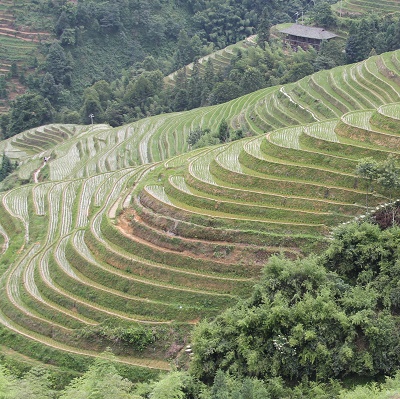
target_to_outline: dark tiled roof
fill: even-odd
[[[338,36],[333,33],[322,28],[312,27],[298,24],[294,24],[288,28],[280,30],[280,32],[291,35],[300,37],[317,39],[322,40],[330,39]]]

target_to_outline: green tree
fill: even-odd
[[[53,75],[48,72],[43,76],[43,78],[40,87],[40,91],[43,96],[51,101],[53,104],[57,102],[60,92],[60,86],[56,84]]]
[[[141,63],[143,68],[147,71],[154,71],[158,69],[158,65],[156,61],[153,56],[147,56]]]
[[[85,91],[84,103],[80,111],[82,120],[85,123],[91,123],[91,119],[89,119],[89,115],[93,114],[96,121],[99,122],[103,121],[103,115],[104,111],[101,105],[99,97],[97,91],[92,88],[88,89],[90,90]]]
[[[254,67],[248,67],[245,72],[241,80],[240,84],[242,91],[242,93],[246,94],[260,89],[265,87],[266,82],[260,70]]]
[[[222,370],[218,370],[216,373],[213,384],[211,394],[211,399],[230,399],[229,390],[226,382],[226,378],[225,374]]]
[[[268,7],[264,7],[264,8],[258,22],[257,31],[257,42],[264,51],[266,46],[267,45],[265,44],[269,42],[270,34],[270,29],[272,25],[271,22],[271,18],[270,13]]]
[[[217,104],[229,101],[240,96],[241,92],[241,88],[235,82],[229,81],[222,82],[216,83],[214,87],[210,96],[211,102],[213,104]]]
[[[203,84],[203,80],[200,75],[199,68],[199,64],[196,59],[193,64],[193,70],[190,79],[188,83],[188,109],[191,109],[200,107],[202,100]]]
[[[326,28],[334,28],[337,24],[337,20],[333,11],[330,4],[326,1],[318,1],[315,5],[312,11],[313,18],[316,25]]]
[[[26,373],[22,379],[18,381],[17,390],[18,394],[18,398],[35,399],[53,399],[55,395],[55,391],[51,389],[52,384],[51,377],[49,371],[40,366],[32,368],[28,373]]]
[[[185,399],[185,394],[183,391],[184,382],[183,379],[183,373],[174,371],[176,372],[171,372],[165,377],[156,383],[150,395],[151,399]]]
[[[12,62],[10,70],[10,76],[13,78],[17,78],[18,76],[18,66],[16,62]]]
[[[97,93],[98,94],[100,103],[103,109],[107,109],[107,103],[113,99],[113,94],[109,83],[104,80],[99,80],[101,81],[97,81],[92,87]]]
[[[55,25],[55,31],[57,36],[60,37],[65,29],[68,28],[70,28],[70,24],[68,16],[66,12],[66,11],[63,10],[60,15]]]
[[[203,136],[206,134],[210,133],[210,129],[202,129],[199,127],[197,127],[189,132],[188,136],[187,141],[190,147],[194,147],[201,138]]]
[[[7,87],[7,83],[5,77],[5,75],[0,75],[0,98],[4,99],[8,97]]]
[[[4,153],[3,153],[0,170],[0,181],[4,180],[13,170],[13,166],[8,156]]]
[[[350,29],[350,34],[347,41],[345,50],[346,52],[347,61],[350,63],[357,62],[363,60],[367,58],[371,51],[375,46],[375,41],[377,34],[377,21],[374,17],[362,18],[360,22],[353,22]]]
[[[9,374],[5,368],[0,363],[0,399],[12,399],[17,398],[16,385],[16,380],[13,376]]]
[[[327,40],[323,41],[314,62],[314,66],[316,70],[329,69],[341,65],[345,64],[346,59],[344,50],[344,46],[345,42],[342,40],[335,39],[337,40]]]
[[[391,154],[387,159],[379,164],[378,171],[378,182],[389,191],[390,199],[390,203],[392,200],[394,192],[400,188],[400,169],[397,165],[395,158]],[[393,227],[395,222],[395,213],[397,208],[392,204],[392,221]]]
[[[357,256],[362,271],[352,270],[356,278],[352,281],[326,269],[325,264],[330,264],[323,258],[311,257],[293,262],[281,257],[272,257],[264,269],[262,277],[254,289],[251,298],[241,302],[218,317],[212,322],[202,321],[195,329],[192,339],[194,354],[190,370],[204,381],[210,381],[220,369],[236,376],[245,376],[267,379],[278,375],[289,384],[305,378],[320,380],[342,377],[349,374],[371,376],[396,370],[400,364],[397,352],[400,348],[399,331],[396,327],[397,320],[388,307],[383,308],[381,299],[382,279],[377,286],[358,284],[368,277],[363,271],[366,266],[362,261],[362,255],[366,261],[370,255],[375,262],[380,259],[374,256],[381,251],[380,246],[372,251],[381,230],[376,226],[376,235],[364,235],[365,241],[359,245],[350,241],[344,252],[342,243],[335,238],[333,244],[337,250],[337,263],[327,253],[327,258],[332,261],[331,270],[339,270],[340,264],[347,251],[352,257],[348,263]],[[392,289],[399,283],[398,266],[395,271],[389,274],[393,281]],[[386,258],[386,270],[396,263],[395,258]],[[398,292],[386,290],[385,299]],[[398,229],[391,234],[398,241]],[[383,233],[381,242],[389,242]],[[368,274],[373,284],[378,282]]]
[[[11,107],[9,113],[9,120],[6,137],[10,137],[25,130],[35,127],[43,125],[52,121],[53,119],[54,110],[49,101],[39,94],[28,92],[18,97],[11,103]]]
[[[67,84],[70,82],[72,69],[70,64],[68,61],[67,56],[64,50],[58,42],[54,42],[50,47],[46,59],[46,70],[53,75],[56,84]]]
[[[177,70],[193,61],[193,56],[194,56],[192,48],[189,37],[185,29],[179,32],[176,51],[174,55],[174,69]]]
[[[65,28],[60,38],[61,43],[65,46],[74,46],[76,43],[76,35],[77,37],[76,29],[70,28]]]
[[[218,128],[218,137],[221,143],[224,143],[228,141],[230,136],[229,127],[226,121],[227,120],[222,120]]]
[[[61,394],[60,399],[130,399],[134,397],[131,393],[133,384],[128,380],[121,377],[118,373],[113,363],[113,355],[109,352],[105,352],[102,357],[96,359],[94,363],[83,376],[72,381],[70,385],[66,387],[63,393]]]
[[[374,296],[379,298],[380,306],[397,313],[400,308],[400,287],[399,283],[400,269],[397,253],[400,243],[399,229],[397,226],[383,230],[378,225],[367,223],[358,224],[354,223],[335,228],[332,243],[322,257],[323,265],[330,270],[338,272],[348,284],[375,288]]]
[[[215,74],[214,67],[213,63],[211,59],[208,59],[205,65],[204,74],[204,85],[211,91],[215,82]]]
[[[368,203],[369,194],[373,181],[378,178],[378,162],[369,156],[368,158],[361,159],[358,163],[356,167],[356,174],[362,178],[366,180],[367,184],[366,199],[367,214],[369,210]]]
[[[294,82],[299,80],[306,76],[310,75],[314,73],[314,69],[313,65],[309,62],[300,62],[302,63],[298,63],[294,64],[283,78],[285,82]]]

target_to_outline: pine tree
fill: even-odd
[[[218,133],[218,138],[219,138],[221,143],[224,143],[228,141],[229,139],[229,128],[227,123],[224,119],[220,124],[219,126]]]
[[[0,171],[0,181],[4,180],[13,170],[13,167],[11,162],[8,156],[4,153],[3,153]]]
[[[50,47],[46,59],[46,70],[52,74],[56,84],[62,83],[63,84],[67,83],[70,78],[71,67],[69,64],[67,56],[64,50],[58,42],[54,42]]]
[[[271,19],[269,11],[267,7],[264,7],[263,11],[260,18],[259,23],[257,27],[257,42],[260,46],[261,48],[265,50],[265,45],[269,42],[270,34],[271,23]]]

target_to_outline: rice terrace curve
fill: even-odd
[[[330,228],[366,214],[366,184],[354,174],[358,160],[370,156],[382,161],[390,154],[400,158],[400,55],[398,51],[372,57],[360,63],[319,72],[296,83],[264,89],[222,104],[179,113],[159,115],[117,128],[101,125],[86,126],[54,124],[26,131],[0,143],[0,152],[19,162],[18,175],[26,184],[0,194],[0,256],[2,300],[0,306],[1,335],[4,345],[25,356],[61,367],[83,369],[86,361],[111,346],[119,363],[145,370],[167,370],[171,367],[167,356],[168,348],[127,348],[123,342],[109,338],[99,339],[101,326],[107,323],[115,328],[131,323],[153,329],[154,333],[167,335],[180,329],[188,329],[200,319],[213,316],[232,305],[237,299],[248,295],[262,268],[272,254],[281,253],[293,258],[319,251],[327,246]],[[246,132],[246,139],[190,152],[186,140],[190,131],[197,127],[216,129],[223,119],[233,128]],[[375,207],[388,201],[389,193],[377,185],[368,203]],[[39,168],[38,181],[33,182],[32,177]]]

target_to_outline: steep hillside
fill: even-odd
[[[399,104],[387,105],[400,101],[399,51],[371,58],[365,62],[318,73],[291,85],[262,90],[222,105],[154,117],[115,129],[106,126],[51,125],[28,131],[0,143],[0,152],[21,163],[15,175],[8,178],[4,185],[17,178],[32,182],[1,193],[0,220],[1,263],[3,300],[0,305],[2,344],[27,356],[70,369],[84,369],[89,359],[110,345],[122,364],[141,369],[167,370],[170,366],[167,359],[175,358],[184,345],[187,332],[200,318],[213,316],[248,294],[261,269],[271,254],[282,252],[292,258],[324,248],[331,227],[365,213],[366,185],[354,175],[358,159],[369,156],[383,161],[391,152],[400,157]],[[189,131],[199,126],[216,130],[224,119],[234,128],[242,128],[249,136],[242,140],[189,152],[186,140]],[[377,206],[387,201],[390,194],[378,185],[369,200],[370,205]]]
[[[8,82],[7,89],[8,92],[7,97],[0,97],[0,113],[6,112],[8,105],[8,101],[14,99],[17,95],[21,94],[26,90],[26,86],[21,83],[17,76],[21,74],[32,68],[35,59],[40,58],[40,54],[39,47],[51,37],[51,33],[47,30],[32,26],[26,26],[27,21],[22,20],[18,17],[25,12],[31,2],[25,1],[21,1],[3,0],[0,6],[0,73],[6,77]],[[35,8],[36,18],[41,19],[43,25],[46,18]],[[17,69],[13,72],[12,67]]]

